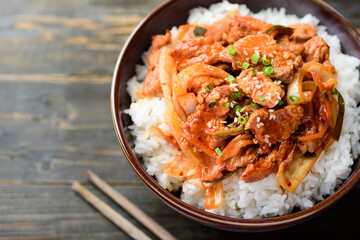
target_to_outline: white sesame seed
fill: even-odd
[[[260,126],[261,125],[257,124],[257,128],[260,128]]]
[[[264,123],[261,122],[257,125],[261,126],[264,126]]]
[[[257,90],[258,89],[261,89],[261,85],[256,85]]]
[[[234,88],[234,91],[239,91],[238,88]]]
[[[257,119],[257,122],[260,122],[260,117],[257,117],[256,121]]]
[[[241,113],[245,111],[245,108],[242,108],[240,111]]]
[[[239,85],[237,83],[232,83],[228,86],[235,88],[233,87],[236,87]]]
[[[273,58],[274,57],[273,54],[270,53],[269,56]]]
[[[211,126],[211,122],[208,122],[207,125],[210,129]]]
[[[244,49],[244,53],[247,57],[248,53],[246,50],[245,51]]]
[[[237,122],[237,117],[235,117],[234,120],[234,122]]]
[[[269,143],[269,139],[267,138],[265,138],[265,142],[268,143]]]
[[[274,109],[269,109],[270,114],[271,113],[275,111]]]
[[[273,51],[274,54],[278,54],[278,52],[277,51]]]
[[[240,116],[240,112],[238,111],[236,111],[236,114],[239,118]]]
[[[270,138],[270,136],[269,135],[265,135],[265,138]]]
[[[257,46],[255,46],[254,49],[258,50],[260,48]]]
[[[266,59],[266,54],[264,54],[263,59]]]

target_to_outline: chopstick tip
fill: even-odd
[[[91,175],[95,175],[94,174],[91,170],[86,170],[86,173],[85,171],[86,176],[90,177]]]
[[[71,187],[73,190],[77,190],[80,186],[80,183],[78,181],[74,181],[71,186]]]

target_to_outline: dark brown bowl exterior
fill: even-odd
[[[124,113],[124,109],[129,108],[131,101],[126,91],[127,80],[134,75],[135,64],[141,63],[140,57],[143,51],[149,48],[152,35],[162,33],[173,26],[177,26],[185,23],[190,9],[200,6],[207,7],[218,0],[174,0],[162,4],[145,18],[131,35],[124,47],[118,59],[114,73],[111,94],[111,105],[113,121],[117,136],[124,153],[134,170],[151,190],[163,201],[169,206],[185,216],[200,223],[220,229],[236,231],[268,231],[288,227],[300,223],[317,215],[335,203],[354,187],[360,178],[360,162],[357,158],[354,164],[350,176],[338,189],[334,194],[312,207],[286,216],[261,219],[243,219],[221,216],[204,211],[185,203],[160,186],[144,169],[132,150],[132,138],[127,127],[132,123],[130,117]],[[319,18],[321,24],[327,26],[329,33],[337,35],[341,41],[344,52],[354,56],[360,59],[360,36],[347,20],[331,7],[322,1],[308,0],[299,1],[295,0],[247,0],[242,1],[229,1],[247,5],[252,11],[256,12],[269,7],[285,8],[288,13],[296,14],[301,17],[309,13]]]

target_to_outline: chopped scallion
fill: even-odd
[[[331,93],[333,95],[337,94],[336,93],[336,89],[334,88]]]
[[[243,116],[239,116],[238,119],[238,123],[242,124],[242,125],[246,123],[246,120]]]
[[[223,102],[222,105],[226,107],[230,107],[230,102]]]
[[[251,75],[252,77],[256,76],[255,69],[254,67],[252,70],[252,74]]]
[[[216,148],[215,150],[216,154],[220,157],[224,155],[223,154],[221,150],[219,149],[221,148]]]
[[[210,92],[213,88],[211,84],[208,84],[208,86],[207,84],[205,88],[206,92]]]
[[[288,98],[291,100],[291,101],[296,103],[300,101],[300,97],[298,96],[293,95]]]
[[[323,92],[323,93],[326,100],[330,100],[329,99],[328,95],[325,89]]]
[[[229,83],[233,83],[235,79],[232,75],[229,75],[226,79]]]
[[[217,100],[212,100],[208,103],[208,107],[210,108],[214,108],[216,106],[217,102]]]
[[[250,65],[249,63],[245,62],[243,62],[242,68],[243,70],[247,69]]]
[[[273,73],[274,69],[273,67],[269,66],[263,68],[263,72],[268,76],[269,76]]]
[[[200,36],[204,36],[204,34],[205,34],[207,30],[204,28],[197,26],[196,26],[192,34],[193,37]]]
[[[252,61],[256,64],[260,58],[260,55],[258,54],[253,54],[251,58]]]
[[[271,61],[270,63],[270,60],[266,59],[262,59],[264,60],[262,61],[263,65],[267,66],[270,65]]]
[[[258,107],[257,103],[251,102],[251,106],[254,108],[257,108]]]
[[[281,100],[280,99],[277,105],[280,106],[281,106],[285,103]]]
[[[260,96],[258,96],[258,98],[261,102],[265,102],[266,100],[264,97]]]
[[[229,45],[227,49],[228,49],[228,53],[231,55],[235,55],[236,54],[236,50],[234,46],[230,45]]]
[[[237,92],[233,94],[232,93],[231,98],[234,100],[241,96],[241,92]]]
[[[236,106],[237,107],[234,107],[233,111],[235,112],[233,113],[239,112],[240,114],[242,107],[243,106]]]

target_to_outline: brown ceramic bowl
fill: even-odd
[[[222,216],[210,213],[185,203],[160,186],[144,169],[141,164],[141,159],[137,158],[132,149],[133,141],[127,127],[132,123],[130,117],[123,110],[129,108],[131,100],[126,91],[127,80],[134,75],[135,64],[141,63],[140,57],[142,52],[149,48],[152,35],[162,33],[173,26],[177,26],[185,23],[190,9],[200,6],[207,7],[218,0],[175,0],[164,3],[147,16],[137,27],[131,35],[123,48],[116,64],[111,91],[111,103],[113,122],[117,136],[124,153],[134,170],[151,190],[156,195],[169,206],[189,218],[203,224],[222,229],[237,231],[261,231],[272,230],[291,226],[302,222],[324,211],[340,199],[355,186],[360,177],[360,161],[356,159],[349,178],[339,187],[335,193],[311,208],[280,217],[257,219],[242,219]],[[344,52],[354,56],[360,58],[360,36],[345,18],[327,4],[319,0],[305,0],[301,1],[293,0],[286,1],[282,0],[239,0],[230,2],[244,3],[254,12],[270,7],[283,7],[290,13],[300,16],[310,13],[315,16],[327,27],[330,34],[335,34],[340,38]]]

